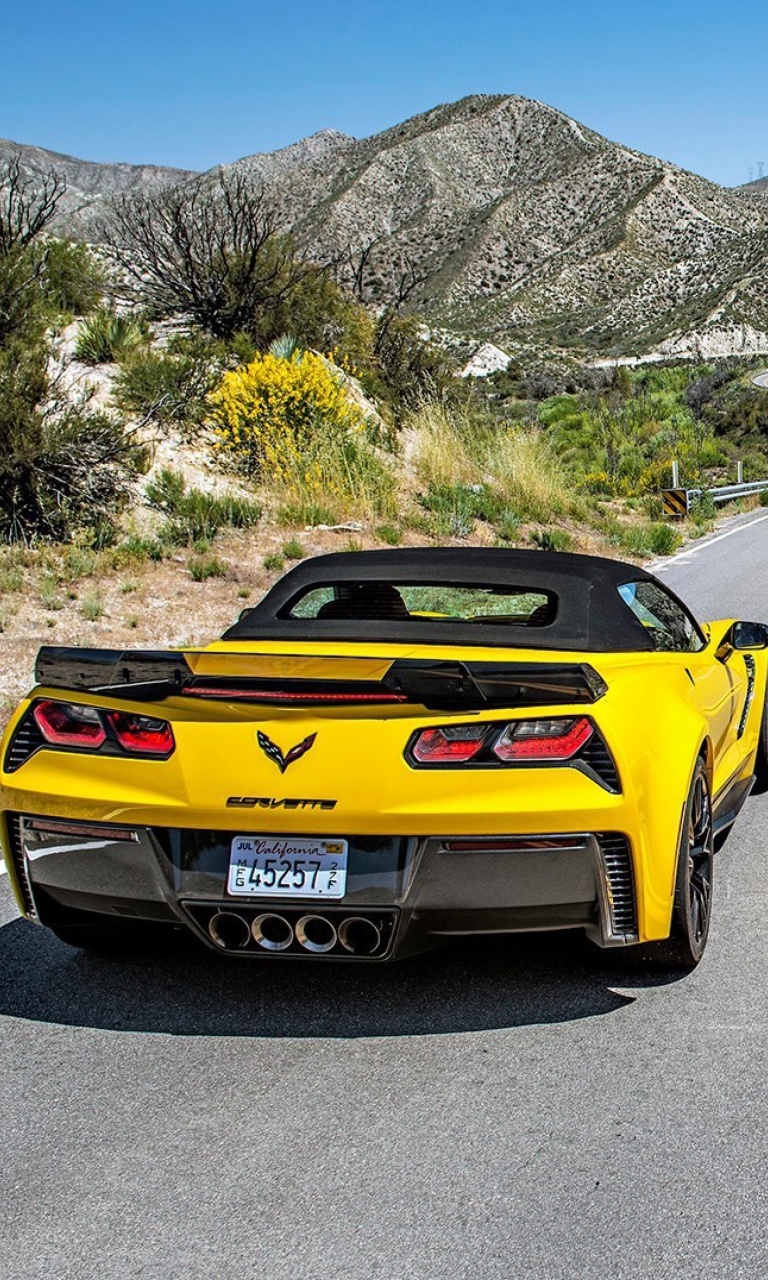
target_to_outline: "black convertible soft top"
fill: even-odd
[[[223,640],[342,641],[486,646],[585,652],[648,651],[654,647],[648,634],[618,593],[619,585],[656,578],[637,566],[603,557],[521,550],[443,547],[336,553],[307,559],[283,576],[257,606],[244,611],[238,622],[224,633]],[[450,585],[480,588],[510,588],[553,595],[558,599],[554,618],[548,625],[523,627],[488,620],[480,622],[416,617],[289,617],[294,604],[313,589],[330,586],[339,590],[365,583],[400,585]],[[665,585],[660,589],[676,599]]]

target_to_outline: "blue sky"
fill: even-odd
[[[550,103],[611,138],[675,162],[725,184],[744,182],[762,159],[768,175],[768,5],[646,0],[561,2],[391,0],[387,3],[354,4],[341,0],[274,4],[188,0],[134,0],[119,4],[9,0],[13,8],[3,14],[0,53],[0,135],[90,159],[159,163],[197,169],[284,145],[326,126],[364,137],[432,106],[473,93],[514,92]]]

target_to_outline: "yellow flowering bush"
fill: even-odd
[[[387,513],[391,505],[395,479],[366,438],[366,417],[350,397],[343,380],[321,356],[311,352],[294,351],[289,357],[266,353],[242,368],[226,373],[210,398],[219,448],[228,453],[239,470],[264,480],[295,510],[319,507],[340,515],[352,507],[372,513]]]

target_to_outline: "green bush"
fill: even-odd
[[[53,239],[46,245],[43,257],[44,266],[41,281],[42,293],[46,307],[58,313],[70,313],[77,316],[85,316],[97,307],[103,295],[106,282],[104,274],[90,249],[84,244],[65,240]]]
[[[235,494],[214,495],[195,489],[188,489],[183,475],[170,469],[164,469],[146,485],[146,495],[149,505],[167,517],[164,533],[170,541],[178,544],[195,543],[201,539],[212,540],[219,530],[225,527],[245,528],[254,526],[261,519],[262,510],[258,503]]]
[[[395,417],[399,421],[406,412],[429,400],[451,397],[461,390],[444,353],[423,338],[421,325],[417,317],[403,315],[388,309],[379,318],[374,343],[374,349],[381,380],[394,409]]]
[[[188,562],[188,569],[194,581],[199,582],[216,577],[225,577],[227,573],[227,567],[217,556],[192,556]]]
[[[119,315],[109,308],[101,306],[82,322],[76,341],[75,354],[77,359],[86,364],[95,365],[112,362],[126,357],[146,342],[148,337],[146,328],[130,317]]]
[[[20,592],[23,588],[24,584],[24,577],[22,569],[15,565],[4,565],[0,564],[0,595]]]
[[[675,551],[681,542],[681,536],[670,523],[657,523],[650,525],[648,533],[648,547],[650,552],[655,555],[668,555]]]
[[[534,546],[543,551],[564,552],[571,550],[573,543],[572,535],[563,529],[553,528],[544,528],[531,531],[530,539]]]
[[[87,397],[60,403],[46,401],[49,391],[46,369],[48,355],[44,345],[13,341],[0,348],[0,508],[0,540],[30,542],[40,539],[66,541],[77,532],[112,523],[127,501],[133,480],[146,469],[147,455],[126,426],[103,411],[92,410]]]
[[[30,346],[39,346],[43,341],[45,325],[39,276],[40,270],[39,258],[33,248],[17,248],[7,253],[0,252],[0,348],[15,340],[22,340]]]
[[[278,553],[271,553],[264,557],[263,562],[264,568],[270,572],[274,571],[278,572],[284,570],[285,562],[283,556]]]
[[[115,394],[118,405],[127,413],[163,424],[177,424],[187,428],[197,426],[206,419],[206,398],[219,381],[224,364],[223,348],[201,336],[174,339],[165,351],[139,347],[128,354],[122,362],[115,384]]]
[[[434,530],[440,536],[466,537],[470,535],[476,520],[492,523],[504,516],[504,504],[501,498],[486,484],[468,485],[464,484],[430,483],[426,493],[419,498],[421,505],[434,514]]]
[[[495,530],[498,537],[501,541],[511,543],[517,541],[520,535],[520,529],[521,523],[518,517],[512,511],[505,511],[495,522]]]
[[[283,556],[291,560],[300,560],[306,557],[307,553],[301,543],[296,539],[291,539],[283,545],[282,552]]]
[[[402,531],[394,525],[388,524],[378,526],[374,530],[374,534],[376,538],[391,546],[398,546],[402,541]]]

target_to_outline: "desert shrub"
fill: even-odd
[[[106,284],[104,273],[90,250],[85,244],[52,238],[45,247],[41,280],[42,292],[46,307],[56,312],[84,316],[94,310],[101,300]]]
[[[216,577],[225,577],[227,573],[227,565],[216,556],[197,555],[189,558],[188,569],[193,580],[199,582]]]
[[[171,469],[164,469],[147,484],[145,492],[149,505],[166,516],[166,524],[160,536],[176,544],[198,543],[202,540],[210,540],[224,527],[253,527],[261,517],[261,506],[253,500],[234,494],[216,495],[188,487],[182,474]]]
[[[291,539],[284,544],[282,548],[282,553],[284,557],[290,560],[300,560],[306,557],[307,553],[301,543],[296,539]]]
[[[24,577],[22,569],[16,565],[10,565],[0,564],[0,595],[16,593],[21,591],[24,586]]]
[[[495,531],[499,539],[503,542],[509,543],[516,542],[520,535],[520,520],[514,512],[508,510],[503,512],[499,518],[495,521]]]
[[[39,281],[40,270],[39,259],[32,248],[24,249],[15,249],[5,254],[0,253],[0,347],[18,337],[36,345],[43,341],[44,319]]]
[[[532,544],[540,550],[558,552],[568,551],[572,548],[573,542],[572,535],[565,530],[556,528],[533,529],[530,536]]]
[[[119,315],[106,306],[97,309],[81,324],[75,347],[76,358],[86,364],[95,365],[111,362],[126,357],[147,342],[147,330],[134,319],[124,315]]]
[[[402,541],[402,532],[397,526],[390,524],[378,525],[374,530],[374,535],[381,541],[390,546],[398,546]]]
[[[691,499],[688,512],[689,518],[698,522],[705,522],[710,521],[717,515],[717,506],[711,494],[706,491],[701,491]]]
[[[146,468],[147,456],[126,426],[105,412],[92,410],[87,396],[75,401],[56,401],[49,385],[46,371],[47,353],[44,346],[15,342],[0,348],[0,471],[0,540],[33,542],[37,539],[69,540],[78,530],[91,529],[100,524],[111,524],[128,499],[131,482]]]
[[[263,565],[266,570],[272,572],[279,572],[283,570],[285,566],[285,558],[279,553],[269,553],[263,560]]]
[[[647,541],[648,548],[651,554],[658,555],[669,555],[680,545],[681,537],[675,528],[669,523],[656,523],[649,526]]]
[[[220,449],[247,475],[268,479],[272,489],[278,491],[285,506],[298,510],[321,505],[334,516],[351,507],[385,515],[392,508],[395,479],[367,438],[365,417],[347,393],[342,376],[321,357],[310,352],[295,351],[288,359],[266,353],[244,368],[226,373],[210,398]]]
[[[396,419],[400,421],[406,412],[415,408],[426,401],[448,397],[459,392],[458,380],[453,377],[449,361],[444,353],[424,338],[421,325],[417,317],[387,309],[379,319],[374,340],[374,351],[378,365],[381,381],[392,404]]]
[[[96,622],[104,615],[104,606],[103,599],[100,593],[96,591],[85,597],[81,602],[80,607],[80,611],[82,615],[87,621]]]
[[[503,503],[495,492],[487,484],[464,485],[438,484],[432,483],[419,500],[422,506],[435,514],[434,529],[437,534],[443,536],[466,537],[471,534],[475,521],[493,522],[501,518],[503,511]]]
[[[201,336],[174,339],[165,351],[139,347],[128,354],[122,363],[115,384],[115,394],[118,405],[128,413],[166,425],[174,423],[187,428],[203,423],[207,410],[207,397],[220,379],[224,361],[222,349]]]
[[[220,446],[247,475],[259,475],[267,467],[273,476],[276,467],[284,468],[287,461],[291,466],[319,432],[340,437],[363,430],[365,423],[361,413],[348,397],[341,377],[333,372],[325,360],[313,353],[297,351],[288,358],[268,353],[258,357],[246,367],[226,373],[211,397]]]

